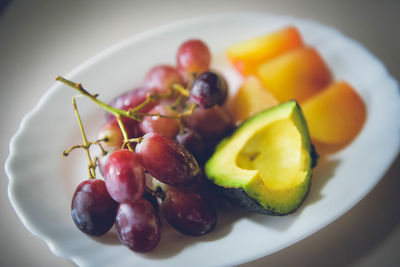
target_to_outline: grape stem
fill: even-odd
[[[106,155],[107,153],[104,149],[100,142],[105,141],[108,139],[106,138],[102,139],[101,139],[94,141],[96,142],[88,142],[88,146],[90,146],[94,144],[98,145],[102,153],[102,155]],[[85,145],[75,145],[73,146],[67,150],[66,149],[63,153],[64,158],[65,157],[69,156],[70,153],[74,150],[78,148],[85,148]]]
[[[190,91],[178,83],[173,83],[171,86],[172,89],[178,92],[182,95],[186,97],[189,97],[190,95]]]
[[[93,162],[91,158],[90,152],[89,150],[91,143],[88,142],[87,139],[83,126],[77,107],[75,97],[73,97],[72,100],[73,107],[77,118],[82,137],[84,144],[80,146],[74,146],[77,147],[83,147],[85,150],[88,158],[89,164],[88,168],[90,180],[96,178],[95,168],[96,166]],[[69,155],[67,154],[75,148],[73,146],[72,149],[69,150],[69,152],[67,151],[64,152],[64,155]]]
[[[123,122],[122,121],[121,116],[118,114],[116,117],[118,123],[120,128],[123,135],[124,141],[124,143],[122,147],[123,149],[125,146],[125,145],[127,146],[129,150],[133,152],[133,148],[131,147],[130,143],[127,143],[127,141],[129,138],[127,131]]]
[[[122,149],[126,146],[130,149],[131,149],[130,146],[131,143],[140,143],[143,139],[143,137],[137,137],[139,138],[135,138],[125,139],[123,144],[121,148]],[[133,150],[134,149],[130,150],[133,151]]]
[[[189,114],[188,112],[180,113],[175,116],[164,115],[157,113],[155,114],[141,113],[140,110],[151,102],[157,99],[166,99],[172,97],[175,91],[182,95],[187,96],[191,93],[187,89],[182,86],[178,84],[173,84],[171,87],[173,90],[165,94],[148,94],[146,100],[137,106],[127,111],[115,108],[101,101],[96,97],[99,95],[93,95],[87,91],[82,87],[81,83],[76,83],[69,80],[61,76],[57,76],[55,80],[62,82],[67,85],[73,88],[79,92],[83,95],[88,97],[97,104],[105,110],[113,114],[115,117],[122,116],[128,117],[135,120],[140,121],[143,119],[143,116],[155,116],[163,118],[178,119],[184,116],[190,115],[193,111]]]
[[[79,92],[83,95],[88,97],[97,104],[104,109],[112,114],[117,117],[120,115],[132,118],[132,119],[139,120],[136,116],[131,115],[128,111],[123,110],[114,108],[99,100],[97,98],[98,95],[93,95],[84,89],[80,83],[75,83],[60,76],[56,76],[56,80],[62,82],[67,85],[73,88]]]

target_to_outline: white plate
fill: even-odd
[[[336,79],[345,79],[357,89],[367,105],[368,117],[363,131],[351,145],[330,158],[323,159],[315,170],[311,191],[302,207],[294,214],[283,217],[274,217],[252,214],[236,209],[220,212],[216,230],[207,236],[197,238],[185,237],[176,233],[164,224],[165,230],[159,247],[154,251],[145,255],[133,253],[121,245],[112,233],[100,239],[92,239],[78,231],[71,219],[69,206],[73,191],[78,183],[87,177],[86,160],[83,152],[74,151],[66,160],[61,157],[61,152],[70,146],[81,142],[78,128],[71,105],[71,98],[76,92],[58,82],[51,87],[38,104],[23,120],[20,128],[12,140],[10,147],[11,152],[6,164],[6,170],[9,177],[9,198],[22,222],[34,234],[45,241],[53,253],[85,266],[148,266],[152,265],[173,266],[205,266],[238,264],[269,254],[286,247],[312,234],[345,213],[365,196],[379,181],[393,161],[399,149],[400,121],[394,118],[400,113],[400,98],[397,84],[388,74],[383,64],[360,45],[333,29],[317,23],[294,18],[251,13],[253,14],[212,16],[168,25],[133,37],[110,48],[86,62],[66,76],[72,80],[81,82],[91,93],[100,93],[100,97],[107,101],[116,95],[140,83],[149,67],[159,63],[174,63],[176,49],[181,42],[189,38],[200,38],[208,43],[214,56],[213,65],[226,73],[233,87],[237,86],[238,78],[230,67],[224,55],[224,49],[234,42],[282,28],[287,25],[295,25],[300,29],[306,43],[317,48],[328,64]],[[102,111],[88,100],[79,99],[79,107],[89,136],[93,138],[103,119]]]

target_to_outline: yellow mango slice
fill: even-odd
[[[310,134],[312,139],[318,142],[333,144],[341,144],[348,143],[354,139],[361,130],[366,119],[366,106],[362,99],[354,89],[346,82],[339,81],[341,82],[335,82],[319,94],[307,101],[301,105],[304,114],[309,128]]]
[[[232,99],[229,106],[234,119],[238,123],[265,109],[276,105],[279,103],[275,97],[267,90],[263,86],[259,80],[254,76],[247,76],[244,80],[242,85]]]
[[[266,88],[276,97],[278,101],[282,102],[294,99],[301,103],[319,92],[331,83],[332,77],[330,71],[322,58],[314,48],[310,47],[305,47],[284,54],[261,65],[258,70],[258,77]]]
[[[235,68],[244,75],[256,74],[259,65],[273,58],[286,52],[303,46],[303,42],[299,31],[294,26],[290,26],[278,31],[240,42],[228,47],[227,52],[228,57]]]

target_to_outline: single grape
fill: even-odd
[[[129,202],[133,202],[141,198],[145,189],[145,175],[143,167],[140,164],[135,154],[129,150],[123,149],[125,150],[116,150],[110,155],[107,161],[104,172],[105,172],[104,178],[107,190],[112,198],[119,203]]]
[[[206,154],[206,149],[204,143],[203,137],[200,135],[195,131],[191,129],[184,129],[183,133],[179,133],[176,137],[177,142],[182,145],[190,152],[191,152],[198,162],[202,162],[205,160]]]
[[[114,98],[109,104],[111,106],[115,108],[124,110],[128,110],[137,106],[145,101],[149,92],[147,88],[143,87],[139,87],[139,88],[128,91]],[[154,101],[145,106],[141,111],[141,112],[145,112],[152,108],[156,103],[155,102],[157,101]],[[107,112],[106,115],[107,120],[115,119],[115,116],[110,113]]]
[[[203,72],[195,78],[191,87],[190,100],[198,105],[203,108],[209,108],[217,104],[221,105],[226,100],[227,94],[227,85],[223,78],[218,74],[214,72]]]
[[[71,214],[74,222],[81,231],[89,235],[98,236],[105,234],[111,228],[114,223],[118,203],[111,198],[106,189],[104,181],[99,179],[89,179],[80,183],[76,189],[73,196],[71,206]]]
[[[152,132],[156,132],[157,133],[162,134],[170,138],[175,138],[179,130],[178,120],[174,118],[166,118],[155,116],[145,116],[143,120],[139,124],[140,129],[144,134]],[[171,104],[168,102],[162,102],[151,109],[148,113],[151,114],[160,114],[166,116],[176,116],[177,113],[171,109]]]
[[[179,190],[169,190],[166,195],[165,199],[162,203],[162,210],[165,218],[175,229],[183,234],[193,236],[198,236],[206,234],[213,230],[217,221],[217,213],[212,203],[198,193]]]
[[[176,186],[187,186],[195,182],[196,176],[200,173],[200,169],[195,159],[192,154],[174,140],[162,135],[155,133],[149,133],[143,136],[143,140],[136,146],[136,154],[142,165],[148,172],[151,175],[165,184]]]
[[[192,39],[183,43],[179,48],[177,54],[177,64],[178,70],[186,79],[190,79],[192,74],[199,74],[208,70],[209,70],[210,66],[211,59],[211,55],[210,51],[208,47],[203,41],[196,39]]]
[[[192,114],[184,117],[182,121],[184,126],[196,132],[202,136],[205,142],[204,146],[207,148],[218,142],[223,138],[230,134],[234,128],[234,122],[230,114],[223,107],[217,106],[208,109],[196,108]]]
[[[126,246],[133,251],[142,253],[152,251],[157,245],[161,237],[161,224],[154,208],[146,199],[140,199],[133,203],[122,203],[119,205],[115,222],[116,226],[117,234],[122,244]]]
[[[111,121],[106,121],[99,130],[97,135],[97,139],[99,140],[103,140],[101,143],[104,149],[108,150],[112,150],[119,149],[123,146],[124,138],[119,125],[117,121],[115,120],[109,120]]]
[[[148,88],[150,93],[154,94],[155,93],[161,94],[166,93],[170,90],[172,84],[177,83],[183,85],[184,81],[182,77],[176,68],[172,66],[168,65],[157,65],[151,69],[146,75],[143,85],[144,87]]]

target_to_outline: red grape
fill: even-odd
[[[190,96],[190,100],[198,105],[203,108],[209,108],[217,104],[221,105],[225,100],[227,96],[227,84],[221,76],[214,72],[203,72],[194,79],[192,86]]]
[[[145,186],[145,175],[143,167],[140,164],[136,156],[133,152],[123,149],[125,150],[115,150],[108,158],[105,168],[105,175],[104,177],[107,190],[112,198],[119,203],[128,202],[133,202],[141,198],[144,192]]]
[[[106,189],[104,181],[99,179],[90,179],[82,182],[79,185],[76,189],[72,199],[71,208],[71,214],[74,222],[79,229],[83,232],[90,235],[97,236],[103,235],[111,228],[114,223],[118,204],[111,198]]]
[[[195,182],[196,176],[200,173],[200,169],[193,155],[182,146],[175,141],[165,136],[155,133],[149,133],[143,136],[143,140],[136,146],[136,154],[142,165],[149,173],[151,175],[165,184],[176,186],[187,186]]]
[[[193,114],[183,117],[183,123],[186,127],[195,131],[203,137],[205,141],[210,142],[217,142],[226,136],[232,131],[234,127],[234,123],[232,118],[228,112],[224,108],[217,106],[208,109],[196,108]]]
[[[111,106],[115,108],[124,110],[128,110],[137,106],[145,101],[149,92],[147,88],[143,87],[139,87],[139,88],[128,91],[118,96],[112,100],[109,104]],[[141,112],[145,112],[152,108],[155,104],[155,102],[151,102],[142,109],[141,108]],[[106,115],[107,120],[110,120],[115,118],[115,116],[110,113],[107,112]]]
[[[159,133],[171,138],[175,138],[179,130],[179,127],[177,119],[171,118],[165,118],[154,116],[146,116],[143,120],[139,125],[141,131],[145,134],[150,132],[154,132]],[[158,113],[162,115],[169,116],[176,116],[177,113],[172,110],[169,102],[164,102],[157,105],[147,113],[154,114]]]
[[[223,138],[227,136],[233,131],[234,127],[234,123],[232,118],[230,114],[223,108],[219,106],[214,106],[213,108],[204,109],[199,107],[194,110],[193,114],[183,117],[182,124],[187,128],[198,133],[202,137],[204,150],[201,157],[199,157],[199,163],[202,164],[213,152],[215,147]]]
[[[172,83],[177,83],[183,85],[184,81],[176,68],[172,66],[168,65],[157,65],[151,69],[147,74],[143,83],[144,87],[148,88],[150,93],[157,93],[159,94],[166,93],[170,90]]]
[[[115,222],[116,226],[117,234],[122,244],[126,246],[130,249],[136,252],[147,252],[153,250],[157,245],[161,237],[161,224],[154,208],[146,199],[140,199],[133,203],[122,203],[119,205]]]
[[[190,152],[191,152],[198,162],[202,162],[204,159],[206,150],[204,146],[204,142],[203,137],[193,130],[191,129],[184,129],[184,133],[179,133],[176,137],[177,142],[182,145]]]
[[[164,201],[162,203],[162,210],[165,218],[176,230],[186,235],[194,236],[198,236],[206,234],[213,230],[217,221],[217,213],[210,201],[209,201],[200,194],[195,192],[190,192],[178,190],[169,190]]]
[[[197,74],[207,71],[210,67],[211,58],[211,54],[207,45],[203,41],[194,39],[184,42],[179,48],[177,54],[177,64],[179,72],[187,79],[194,73]]]
[[[118,149],[122,147],[124,140],[124,138],[119,125],[117,121],[116,120],[112,120],[105,123],[104,123],[98,132],[97,137],[98,140],[105,140],[101,143],[104,149]]]

